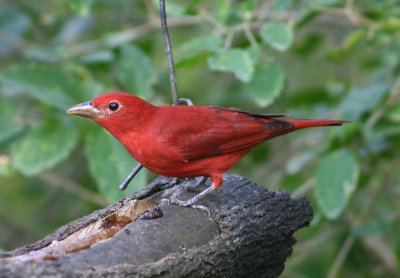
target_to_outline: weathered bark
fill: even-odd
[[[144,220],[137,217],[143,212],[157,206],[161,198],[165,198],[177,191],[178,187],[194,183],[189,180],[181,181],[160,176],[155,182],[165,186],[178,185],[155,194],[141,201],[126,199],[68,224],[35,244],[23,247],[0,257],[0,276],[13,277],[75,276],[164,277],[276,277],[283,271],[285,259],[291,254],[294,242],[293,233],[298,229],[307,225],[312,220],[312,208],[305,198],[291,199],[288,192],[271,192],[239,176],[233,175],[224,175],[225,182],[221,189],[207,196],[201,203],[210,209],[211,218],[205,213],[195,209],[163,204],[159,205],[164,215],[158,219]],[[196,189],[190,189],[178,196],[181,199],[187,199],[206,187]]]

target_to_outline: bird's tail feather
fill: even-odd
[[[289,119],[291,120],[285,120],[285,121],[292,123],[294,127],[294,129],[299,129],[312,127],[327,126],[338,126],[344,124],[349,123],[349,121],[329,120],[295,120]]]

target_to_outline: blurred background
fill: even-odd
[[[271,190],[291,191],[295,197],[306,195],[314,206],[314,219],[310,226],[296,233],[297,242],[292,256],[288,260],[282,277],[393,277],[399,275],[400,241],[400,143],[400,75],[400,2],[392,0],[309,0],[242,1],[224,0],[167,0],[167,12],[176,64],[179,96],[190,98],[195,104],[232,107],[263,113],[286,113],[293,117],[351,120],[352,124],[341,127],[309,129],[270,141],[257,148],[230,172],[241,174]],[[143,170],[123,194],[117,187],[136,163],[116,140],[95,124],[87,120],[65,114],[67,107],[110,91],[128,91],[159,105],[171,103],[168,68],[159,20],[158,1],[132,0],[50,0],[46,1],[15,0],[0,2],[0,250],[4,252],[35,241],[62,225],[144,187],[155,175]]]

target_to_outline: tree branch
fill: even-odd
[[[141,220],[140,214],[157,206],[162,198],[167,198],[179,191],[179,187],[191,185],[194,180],[182,180],[160,177],[153,182],[166,187],[174,187],[157,193],[143,200],[128,198],[66,225],[37,243],[26,246],[6,254],[0,255],[0,276],[4,277],[23,276],[28,277],[59,276],[94,276],[187,277],[242,277],[277,277],[283,271],[285,259],[291,254],[294,242],[293,233],[298,229],[307,225],[312,219],[312,208],[305,198],[291,199],[290,194],[283,192],[271,192],[239,176],[233,175],[224,175],[225,182],[221,189],[207,196],[201,203],[210,209],[211,217],[195,209],[163,204],[159,205],[165,216],[149,220]],[[196,192],[186,192],[177,198],[184,199],[193,196]]]

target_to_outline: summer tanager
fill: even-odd
[[[211,187],[203,191],[194,198],[184,201],[175,200],[174,203],[186,206],[191,205],[213,190],[221,186],[223,179],[222,175],[255,147],[265,141],[291,132],[299,129],[318,126],[342,125],[346,121],[330,120],[306,120],[282,119],[283,114],[257,114],[236,109],[204,106],[155,106],[131,94],[125,93],[109,93],[97,97],[90,101],[71,107],[67,113],[86,117],[98,123],[106,129],[124,145],[131,155],[145,167],[154,172],[161,175],[181,178],[202,176],[209,177],[212,183]]]

